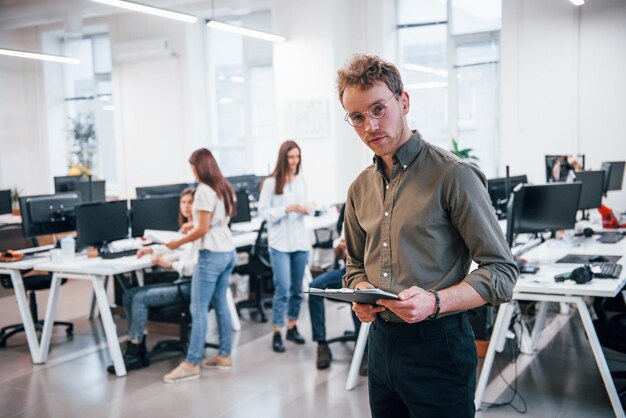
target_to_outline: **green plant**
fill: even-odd
[[[94,165],[94,158],[97,147],[96,135],[92,113],[81,113],[75,118],[69,118],[69,134],[70,145],[69,149],[70,159],[70,163],[75,163],[84,165],[88,171],[93,171]]]
[[[11,190],[11,199],[13,203],[17,203],[19,200],[20,194],[21,196],[22,189],[17,189],[19,188],[15,187]]]
[[[466,148],[460,149],[457,141],[452,137],[452,148],[451,152],[458,157],[468,162],[478,168],[479,167],[477,163],[480,159],[478,157],[472,154],[473,148]]]

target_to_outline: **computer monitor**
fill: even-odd
[[[243,175],[226,177],[226,179],[231,185],[235,192],[245,192],[255,200],[258,200],[260,192],[260,185],[265,177],[263,176],[257,176],[253,174],[249,174],[247,175]]]
[[[585,210],[598,208],[601,206],[602,196],[604,189],[605,172],[601,170],[599,171],[581,171],[576,173],[576,181],[582,183],[582,185],[578,207],[579,210]]]
[[[80,197],[74,192],[49,195],[44,195],[21,197],[19,201],[20,210],[22,218],[22,227],[25,236],[30,237],[67,232],[75,230],[75,207],[80,204]]]
[[[144,187],[137,187],[136,192],[137,198],[147,198],[159,196],[171,195],[175,195],[178,197],[182,191],[186,188],[191,186],[187,183],[180,183],[174,184],[163,185]]]
[[[76,191],[79,195],[82,203],[104,201],[106,200],[105,191],[106,184],[105,180],[95,180],[79,176],[54,176],[55,193],[59,193]]]
[[[249,196],[247,192],[244,191],[236,193],[237,200],[236,205],[236,214],[231,219],[231,224],[234,223],[247,222],[251,221],[251,216]]]
[[[10,214],[12,211],[12,209],[11,190],[9,189],[5,190],[0,190],[0,215],[5,214]]]
[[[625,161],[615,161],[613,162],[603,162],[602,167],[603,171],[609,165],[607,180],[606,187],[606,191],[614,191],[621,190],[623,181]]]
[[[585,170],[585,154],[579,154],[577,155],[545,155],[546,182],[551,182],[566,181],[570,171]],[[559,162],[558,178],[555,177],[556,173],[554,173],[555,165]],[[579,166],[574,166],[569,162],[572,158],[578,162]]]
[[[126,199],[117,201],[103,202],[97,202],[82,204],[76,207],[76,221],[77,241],[78,247],[95,246],[99,246],[119,239],[128,238],[128,212]]]
[[[507,241],[512,247],[516,235],[522,233],[536,233],[569,229],[573,229],[575,225],[582,183],[576,182],[574,183],[553,183],[542,185],[520,185],[514,190],[507,209]]]
[[[150,229],[176,231],[180,228],[178,223],[179,203],[180,199],[178,195],[170,195],[168,196],[157,196],[150,198],[137,199],[131,200],[131,233],[132,237],[138,237],[143,236],[145,229]]]
[[[509,179],[508,194],[506,188],[506,178],[499,178],[489,179],[487,182],[487,189],[493,206],[499,219],[503,219],[506,218],[506,209],[509,195],[518,184],[526,184],[528,181],[526,175],[510,176]]]

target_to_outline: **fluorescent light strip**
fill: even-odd
[[[407,90],[417,90],[430,89],[443,88],[447,88],[448,85],[447,82],[428,82],[426,83],[420,83],[408,84],[404,86],[406,91]]]
[[[196,23],[199,19],[195,16],[181,13],[159,8],[122,0],[91,0],[91,1],[125,9],[153,15],[172,19],[188,23]]]
[[[584,4],[586,2],[583,0],[570,0],[572,4],[577,5],[575,6],[580,6]]]
[[[16,57],[32,59],[54,62],[73,64],[80,64],[80,60],[76,58],[61,56],[29,52],[21,51],[6,49],[0,49],[0,55],[3,55]]]
[[[213,20],[209,20],[206,25],[207,27],[220,30],[238,34],[259,39],[278,43],[282,43],[286,41],[285,37],[260,31],[250,29],[239,26],[224,23]]]
[[[406,63],[404,67],[406,68],[404,69],[420,72],[432,74],[442,77],[446,78],[448,74],[447,70],[441,70],[429,67],[416,64],[408,63]]]

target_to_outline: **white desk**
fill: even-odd
[[[626,283],[626,268],[622,273],[622,277],[618,279],[593,279],[590,283],[580,285],[570,280],[560,283],[554,283],[554,274],[568,272],[581,265],[563,264],[556,264],[555,261],[568,254],[622,255],[618,263],[626,264],[626,239],[616,244],[601,244],[596,242],[596,237],[584,240],[579,247],[567,248],[551,247],[549,242],[543,244],[523,256],[533,264],[540,265],[540,271],[535,275],[521,275],[514,289],[513,301],[520,300],[540,302],[535,325],[532,331],[531,338],[523,352],[532,354],[536,347],[540,334],[545,322],[549,302],[562,302],[575,304],[579,313],[595,359],[616,416],[621,418],[625,416],[601,347],[587,306],[584,300],[584,296],[615,297]],[[494,360],[496,351],[502,351],[514,309],[514,301],[500,306],[481,373],[477,385],[475,397],[476,410],[480,409],[482,400]],[[622,293],[626,301],[626,292]]]
[[[29,349],[33,363],[39,363],[40,353],[40,347],[35,328],[33,322],[39,318],[32,318],[22,276],[22,271],[30,270],[39,265],[48,261],[48,257],[33,257],[21,261],[6,263],[0,263],[0,274],[6,274],[10,276],[17,301],[22,323],[24,327]]]
[[[91,280],[97,301],[111,357],[116,371],[116,375],[120,377],[126,375],[126,370],[120,348],[117,334],[104,284],[106,277],[136,271],[140,271],[153,265],[149,257],[137,258],[135,255],[116,259],[106,260],[95,258],[88,259],[84,256],[78,256],[73,260],[56,263],[48,262],[37,265],[37,269],[53,272],[51,287],[41,339],[40,352],[39,358],[34,363],[43,363],[47,361],[53,325],[56,313],[58,298],[62,279]]]

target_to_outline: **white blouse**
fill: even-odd
[[[235,247],[230,230],[228,226],[230,219],[226,214],[224,202],[220,199],[215,191],[209,186],[200,182],[197,187],[194,197],[192,208],[193,214],[193,221],[194,227],[198,227],[199,211],[212,212],[211,224],[208,231],[205,235],[194,242],[194,247],[200,250],[205,249],[215,252],[228,252],[233,251]]]
[[[308,251],[311,246],[308,232],[305,223],[304,215],[294,212],[286,213],[286,207],[292,204],[297,204],[304,206],[309,206],[308,194],[303,177],[298,175],[290,182],[285,184],[282,196],[274,194],[276,181],[274,177],[270,177],[265,180],[260,195],[258,207],[260,216],[267,222],[268,242],[270,247],[283,252]]]

